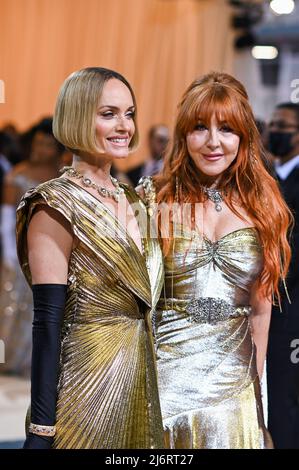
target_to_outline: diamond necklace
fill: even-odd
[[[90,188],[97,190],[98,194],[103,197],[113,198],[116,202],[120,202],[119,201],[120,196],[124,193],[124,189],[120,185],[117,179],[110,175],[111,182],[115,186],[116,190],[111,190],[97,184],[93,182],[90,178],[86,177],[82,174],[72,167],[65,167],[59,172],[65,173],[69,176],[80,179],[83,185]]]
[[[223,202],[223,198],[220,190],[219,190],[215,188],[208,188],[203,186],[203,190],[204,194],[206,194],[209,200],[211,200],[215,205],[215,210],[219,213],[222,209],[221,203]]]

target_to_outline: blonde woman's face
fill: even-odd
[[[194,130],[188,133],[186,137],[186,141],[189,154],[199,171],[207,176],[216,177],[222,174],[230,165],[235,159],[238,153],[240,137],[233,132],[225,122],[218,122],[215,115],[213,115],[210,124],[208,125],[199,120]]]
[[[124,158],[128,156],[129,152],[129,145],[135,131],[135,126],[133,118],[135,109],[131,93],[124,83],[116,79],[110,79],[104,86],[97,110],[96,123],[96,134],[97,144],[103,154],[111,158]]]

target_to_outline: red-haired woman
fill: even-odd
[[[211,73],[193,82],[185,93],[179,106],[172,148],[166,160],[163,173],[156,181],[160,235],[165,256],[165,287],[155,321],[156,345],[160,396],[165,435],[165,447],[173,448],[272,448],[272,443],[264,423],[259,380],[262,376],[267,344],[272,298],[278,291],[279,281],[285,278],[290,258],[287,234],[292,218],[275,181],[264,168],[263,150],[245,89],[242,84],[228,74]],[[152,188],[150,179],[143,179],[143,187],[149,198]]]

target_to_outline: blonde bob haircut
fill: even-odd
[[[119,80],[127,86],[131,93],[135,109],[133,120],[135,125],[135,132],[130,142],[129,148],[132,152],[137,146],[139,137],[136,119],[136,99],[133,91],[129,83],[121,74],[109,69],[97,67],[90,67],[74,72],[66,79],[61,88],[58,96],[53,119],[53,132],[56,139],[72,152],[79,154],[81,152],[93,154],[97,154],[101,152],[97,144],[95,131],[97,108],[105,83],[111,79],[115,79]]]

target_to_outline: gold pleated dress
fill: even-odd
[[[58,178],[45,183],[26,193],[19,206],[17,213],[17,241],[20,264],[30,285],[31,279],[28,263],[26,234],[31,215],[37,205],[45,204],[59,211],[69,222],[79,242],[71,254],[69,265],[67,298],[63,322],[56,422],[57,431],[53,448],[77,449],[158,448],[163,447],[163,428],[157,388],[157,379],[152,330],[152,313],[159,298],[163,279],[163,270],[161,253],[157,240],[145,238],[143,256],[125,229],[104,204],[67,178]],[[123,185],[128,202],[138,204],[141,212],[147,217],[146,208],[135,192]]]
[[[262,269],[263,255],[257,231],[253,228],[244,228],[228,234],[215,243],[206,238],[187,230],[177,224],[174,229],[174,242],[165,261],[165,291],[158,305],[156,320],[156,341],[159,393],[164,427],[165,448],[196,449],[259,449],[272,447],[271,438],[264,425],[261,397],[256,365],[256,353],[249,322],[250,309],[249,302],[251,287]]]

